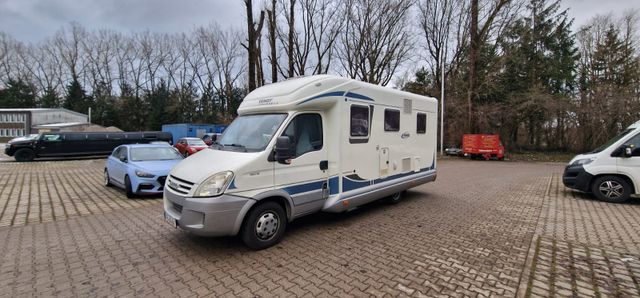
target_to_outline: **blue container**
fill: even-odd
[[[182,123],[177,124],[166,124],[162,125],[162,131],[172,133],[173,137],[173,143],[175,144],[178,139],[186,137],[197,137],[201,138],[204,134],[209,133],[222,133],[226,129],[227,125],[215,124],[204,124]]]

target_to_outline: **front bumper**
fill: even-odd
[[[4,154],[8,156],[13,156],[13,152],[12,151],[14,150],[10,150],[10,148],[11,146],[7,144],[5,148],[4,149]]]
[[[587,172],[582,165],[577,166],[573,166],[569,165],[565,169],[563,176],[563,183],[566,187],[586,192],[590,192],[590,185],[593,175]]]
[[[151,178],[137,177],[135,188],[135,192],[138,194],[159,194],[163,192],[166,179],[167,175],[163,176],[158,176]]]
[[[231,236],[237,234],[242,224],[242,220],[244,216],[255,201],[249,198],[223,194],[221,196],[209,198],[193,198],[179,195],[167,189],[164,192],[163,198],[165,215],[171,217],[176,220],[177,226],[184,230],[188,231],[201,236]]]

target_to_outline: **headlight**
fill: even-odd
[[[135,171],[135,172],[138,177],[149,178],[151,178],[155,176],[155,175],[138,170]]]
[[[596,160],[596,157],[590,157],[592,158],[579,159],[575,161],[570,165],[575,166],[585,165],[590,163]]]
[[[226,171],[215,174],[204,181],[196,190],[194,196],[197,197],[210,197],[219,195],[223,193],[226,189],[230,183],[233,178],[233,172],[229,171]]]

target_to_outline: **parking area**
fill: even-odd
[[[28,163],[0,162],[0,249],[3,253],[0,265],[0,296],[104,296],[192,296],[196,295],[253,297],[320,296],[408,296],[533,297],[564,296],[599,297],[608,296],[627,297],[640,295],[640,198],[626,204],[607,204],[564,188],[561,183],[562,163],[498,162],[446,160],[440,162],[437,181],[412,189],[398,205],[375,203],[345,214],[316,214],[293,222],[282,243],[273,248],[257,252],[248,250],[235,238],[201,238],[173,229],[163,222],[161,200],[157,198],[127,199],[122,191],[101,186],[104,159]]]

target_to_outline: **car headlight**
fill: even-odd
[[[596,160],[596,157],[593,157],[589,158],[579,159],[575,161],[570,165],[575,166],[585,165],[590,163]]]
[[[156,175],[152,174],[143,171],[137,170],[136,170],[135,173],[138,177],[149,178],[151,178],[155,176]]]
[[[210,197],[219,195],[223,193],[231,182],[233,178],[233,172],[229,171],[226,171],[215,174],[208,178],[202,183],[199,185],[194,194],[195,197]]]

